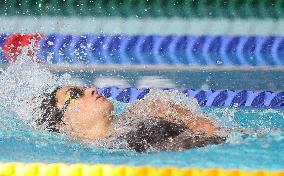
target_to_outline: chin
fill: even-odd
[[[113,111],[114,107],[111,101],[110,101],[106,99],[106,101],[104,101],[104,104],[107,109],[111,111]]]
[[[109,106],[111,111],[115,110],[114,109],[114,105],[110,102],[109,101]]]

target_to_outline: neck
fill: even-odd
[[[81,132],[74,134],[75,137],[84,141],[92,141],[98,139],[107,137],[111,135],[111,130],[109,130],[109,126],[106,126],[104,127],[96,125],[91,128],[83,130]]]
[[[81,133],[79,137],[84,140],[91,141],[96,139],[103,138],[107,137],[111,135],[110,125],[105,125],[103,126],[99,125],[95,125],[97,126],[93,126],[93,127],[86,130],[82,133],[82,136]]]

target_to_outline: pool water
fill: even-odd
[[[208,146],[203,148],[190,149],[182,151],[170,151],[139,153],[131,151],[100,148],[78,142],[62,134],[58,134],[34,129],[30,120],[23,120],[23,117],[28,116],[32,105],[38,104],[27,104],[26,99],[33,100],[34,96],[48,88],[56,87],[59,82],[65,85],[77,83],[83,85],[94,85],[94,80],[107,74],[107,76],[119,76],[131,83],[130,86],[137,86],[136,83],[139,73],[134,74],[129,72],[117,72],[114,70],[111,72],[70,72],[70,75],[64,75],[60,72],[52,73],[40,67],[34,63],[27,57],[23,57],[23,61],[19,57],[16,63],[12,64],[5,70],[1,70],[0,79],[0,162],[45,162],[49,163],[60,162],[68,163],[115,164],[123,164],[139,166],[148,165],[163,167],[167,166],[182,167],[210,168],[214,167],[229,169],[246,169],[253,170],[257,169],[278,170],[284,170],[284,109],[216,108],[202,108],[209,114],[216,115],[223,126],[230,127],[241,127],[259,129],[266,129],[267,133],[260,135],[246,135],[238,133],[233,133],[225,144]],[[198,73],[189,71],[184,71],[177,74],[173,72],[149,72],[143,76],[155,75],[158,73],[165,78],[172,78],[173,81],[187,84],[176,87],[197,88],[201,88],[202,85],[207,84],[209,88],[217,89],[221,88],[259,90],[271,90],[276,91],[283,90],[283,84],[284,77],[281,71],[273,72],[265,72],[266,76],[260,71],[253,72],[250,77],[245,76],[247,72],[238,71],[238,73],[228,72],[202,72]],[[129,104],[118,102],[113,100],[115,104],[117,114],[128,108]],[[210,79],[206,82],[206,76]]]
[[[256,170],[255,169],[284,170],[284,133],[278,130],[284,131],[284,110],[237,108],[203,108],[203,110],[213,115],[217,115],[224,126],[228,127],[238,125],[249,128],[273,130],[262,135],[245,135],[238,133],[232,134],[225,144],[209,146],[202,148],[190,149],[182,151],[167,151],[157,152],[137,153],[132,151],[107,149],[93,147],[73,140],[63,135],[48,132],[38,131],[29,126],[29,122],[19,119],[16,114],[1,106],[0,110],[1,114],[0,135],[0,162],[44,162],[48,163],[61,162],[67,163],[116,164],[124,164],[138,166],[148,165],[162,167],[168,166],[181,167],[209,168],[242,169]],[[128,107],[128,105],[120,102],[115,102],[117,114]],[[274,127],[279,129],[273,131]]]
[[[101,87],[111,86],[126,87],[136,87],[140,88],[142,87],[146,88],[153,87],[169,88],[173,87],[177,88],[204,89],[210,89],[217,90],[221,89],[242,90],[252,90],[257,91],[266,90],[275,91],[284,90],[284,69],[275,70],[271,69],[263,70],[224,70],[220,69],[214,70],[205,70],[201,68],[196,70],[186,69],[188,70],[179,70],[179,66],[174,69],[176,70],[149,70],[145,69],[139,70],[122,70],[110,69],[86,71],[83,70],[79,71],[73,70],[69,71],[70,75],[75,79],[78,79],[82,81],[87,85],[97,85]],[[66,71],[55,70],[53,73],[57,75],[61,75],[66,73]]]

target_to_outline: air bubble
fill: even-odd
[[[218,60],[215,62],[219,65],[221,65],[223,63],[222,60]]]

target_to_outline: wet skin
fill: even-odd
[[[63,120],[64,124],[61,129],[65,132],[74,137],[85,140],[90,140],[102,137],[108,136],[111,130],[109,129],[112,121],[113,115],[113,104],[106,98],[98,93],[95,87],[91,88],[76,87],[83,90],[84,94],[83,96],[71,101],[71,102],[67,107],[65,111]],[[66,86],[58,90],[56,94],[57,102],[57,106],[61,109],[63,108],[68,96],[70,89],[75,87],[74,86]]]
[[[110,136],[113,132],[113,104],[106,98],[98,93],[95,87],[87,88],[70,86],[66,86],[59,89],[56,94],[58,108],[62,110],[72,88],[77,88],[83,91],[83,95],[78,98],[71,101],[66,108],[63,119],[63,123],[60,127],[60,130],[78,139],[89,141]],[[186,120],[180,122],[193,131],[201,132],[208,137],[218,135],[220,128],[207,119],[199,117],[190,112],[190,111],[179,106],[164,104],[163,102],[158,100],[154,101],[149,101],[143,100],[136,103],[129,111],[122,113],[126,116],[138,116],[142,113],[147,116],[161,118],[173,122],[175,116],[184,116]]]

